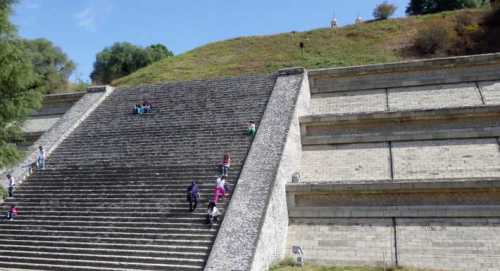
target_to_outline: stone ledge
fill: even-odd
[[[360,181],[354,181],[350,184],[347,180],[345,183],[331,182],[305,183],[289,183],[286,187],[287,193],[313,193],[336,192],[352,192],[356,191],[361,192],[389,191],[412,190],[428,190],[465,189],[500,189],[500,178],[466,178],[464,179],[437,179],[431,180],[427,179],[417,180],[419,179],[407,180],[377,180],[364,183]]]
[[[289,209],[290,224],[296,223],[295,219],[299,219],[303,218],[310,219],[319,218],[317,219],[332,218],[390,218],[394,217],[399,218],[496,218],[500,217],[500,206],[490,205],[464,206],[451,205],[447,206],[408,206],[368,207],[297,207]],[[314,220],[307,223],[316,223]]]
[[[303,74],[305,71],[305,69],[301,67],[293,67],[289,68],[284,68],[277,71],[278,76],[285,76],[294,75]]]
[[[334,124],[350,122],[356,122],[356,123],[375,120],[394,120],[398,121],[419,120],[441,119],[461,117],[486,116],[500,114],[500,105],[486,105],[482,106],[473,106],[453,108],[427,109],[389,112],[385,111],[375,112],[350,113],[342,114],[332,114],[310,115],[300,117],[301,124],[308,124],[325,123]]]
[[[87,88],[86,92],[89,93],[106,92],[112,90],[112,87],[108,85],[97,85],[95,86],[91,86]]]
[[[457,66],[478,65],[485,65],[500,64],[500,53],[493,53],[489,54],[485,54],[469,56],[448,57],[417,60],[382,64],[376,64],[356,66],[349,67],[317,69],[309,70],[308,72],[311,77],[317,77],[324,76],[333,77],[365,75],[380,73],[399,73],[407,71],[426,71],[430,69],[452,68]]]

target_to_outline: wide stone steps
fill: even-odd
[[[112,270],[116,271],[163,270],[202,270],[216,236],[219,225],[206,225],[206,209],[214,188],[223,154],[228,151],[231,155],[232,165],[226,183],[232,193],[252,140],[244,134],[249,120],[259,122],[274,84],[275,77],[263,76],[252,76],[232,79],[173,83],[116,90],[51,154],[47,161],[45,170],[36,170],[30,178],[18,186],[15,198],[9,198],[0,208],[3,214],[12,203],[18,207],[18,217],[13,221],[0,221],[0,270],[60,270],[69,271]],[[192,180],[200,186],[200,197],[197,209],[189,213],[185,190]],[[153,113],[139,116],[131,113],[133,105],[145,99],[153,103]],[[223,213],[230,199],[230,195],[217,205]]]
[[[24,231],[22,235],[4,233],[0,233],[0,237],[6,240],[14,240],[17,242],[34,242],[43,241],[55,244],[59,244],[59,242],[83,243],[99,243],[105,245],[129,245],[133,246],[145,244],[159,246],[171,246],[184,248],[191,247],[209,247],[211,243],[211,240],[190,240],[178,238],[174,239],[165,238],[161,239],[131,238],[120,237],[92,236],[77,236],[53,235],[44,235],[32,234]]]
[[[18,255],[5,250],[6,255],[4,256],[4,251],[0,251],[0,262],[2,267],[27,269],[32,270],[41,270],[79,271],[100,270],[132,271],[139,270],[143,271],[152,270],[177,270],[181,271],[188,270],[201,270],[205,262],[194,262],[190,264],[181,261],[183,264],[155,263],[140,262],[127,258],[134,262],[115,261],[107,261],[94,257],[87,257],[87,259],[80,259],[83,257],[78,254],[48,254],[34,253],[28,256],[15,256]]]
[[[89,242],[72,242],[48,240],[14,240],[4,239],[0,245],[2,248],[11,246],[14,247],[24,247],[28,248],[35,247],[53,247],[54,242],[57,242],[57,248],[64,249],[90,249],[104,251],[102,250],[117,251],[158,251],[162,252],[171,251],[176,254],[187,253],[194,253],[198,255],[206,255],[209,251],[209,246],[179,246],[165,245],[143,244],[129,244]],[[7,237],[9,236],[3,235],[1,237]]]
[[[121,232],[119,229],[111,227],[107,228],[101,228],[101,231],[97,231],[93,230],[88,227],[81,227],[78,229],[58,229],[55,227],[45,227],[41,228],[38,226],[28,227],[12,225],[15,226],[10,228],[2,226],[2,233],[5,234],[19,234],[17,235],[31,234],[39,236],[59,236],[76,237],[109,238],[125,238],[130,239],[137,238],[146,239],[173,240],[199,241],[202,240],[209,241],[214,239],[214,234],[168,233],[151,233],[143,232],[146,230],[137,229],[131,232]]]

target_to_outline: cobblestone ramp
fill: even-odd
[[[53,270],[202,270],[217,232],[217,226],[210,228],[205,224],[206,207],[215,181],[216,167],[225,152],[231,153],[233,163],[229,176],[230,186],[235,184],[251,143],[244,131],[249,120],[260,121],[275,81],[274,76],[252,76],[208,81],[182,82],[117,90],[68,138],[49,156],[48,169],[34,174],[18,188],[16,198],[7,200],[1,207],[4,213],[13,202],[17,204],[20,216],[14,221],[0,223],[0,269]],[[193,179],[200,185],[201,199],[197,210],[192,213],[187,212],[185,189]],[[154,105],[154,113],[141,116],[131,115],[131,107],[145,99]]]

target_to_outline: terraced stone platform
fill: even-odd
[[[16,203],[20,216],[14,221],[0,223],[0,269],[46,270],[202,270],[218,230],[218,226],[210,227],[205,224],[205,214],[217,172],[217,166],[225,152],[230,152],[233,161],[229,176],[230,187],[235,185],[252,141],[243,133],[249,120],[260,121],[275,81],[275,76],[251,76],[207,81],[180,82],[115,90],[50,156],[46,170],[36,172],[17,189],[16,198],[7,200],[0,208],[4,213],[10,204]],[[196,211],[189,214],[185,197],[185,189],[194,179],[200,185],[201,199]],[[132,105],[147,99],[154,107],[154,113],[140,116],[131,114]],[[224,211],[228,198],[221,206]]]

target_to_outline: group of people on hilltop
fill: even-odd
[[[37,153],[36,160],[33,165],[37,168],[35,169],[41,170],[45,169],[46,155],[46,153],[43,147],[44,146],[39,146]],[[8,197],[12,199],[15,195],[16,186],[16,182],[15,178],[11,174],[7,174],[6,176],[8,185]],[[7,212],[5,218],[10,221],[14,220],[17,216],[18,212],[17,208],[15,204],[12,204]],[[32,168],[32,166],[30,163],[29,167]]]
[[[136,104],[133,109],[133,114],[137,114],[141,115],[147,113],[151,113],[153,108],[151,103],[145,100],[144,100],[142,104]]]

